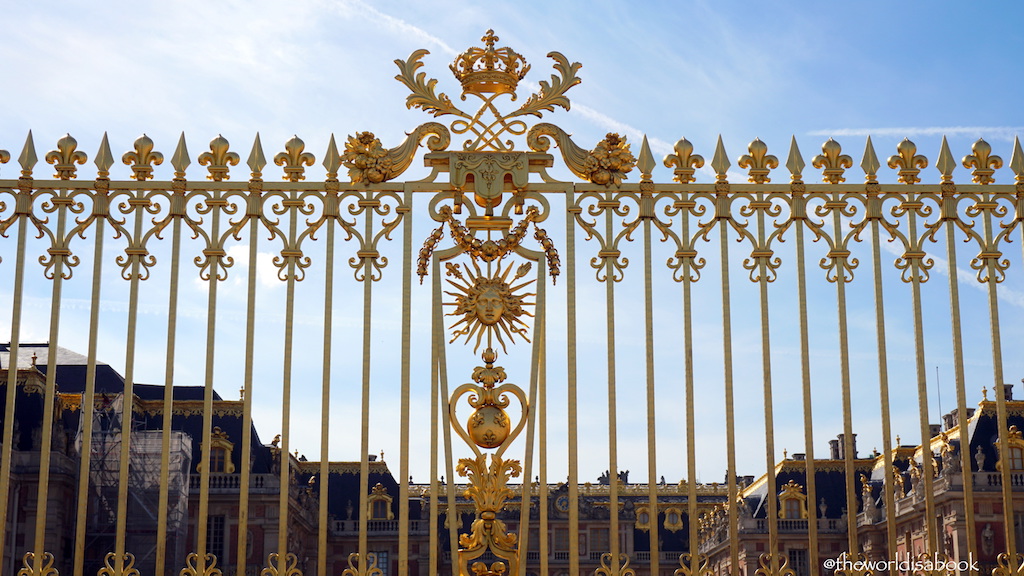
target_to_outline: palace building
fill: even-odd
[[[409,573],[427,576],[431,541],[437,548],[439,574],[450,570],[450,547],[446,485],[437,486],[437,524],[431,536],[431,485],[398,482],[383,458],[370,457],[365,510],[360,511],[360,462],[331,462],[326,486],[328,525],[321,527],[317,512],[321,494],[320,465],[295,452],[283,455],[276,439],[266,443],[254,429],[242,429],[242,401],[213,399],[206,548],[218,557],[226,573],[234,573],[239,548],[238,513],[242,490],[240,436],[251,435],[247,530],[245,536],[246,572],[259,573],[261,556],[279,538],[280,458],[290,459],[288,542],[305,574],[312,573],[321,530],[325,530],[331,574],[343,572],[357,546],[361,516],[365,514],[368,543],[384,576],[393,575],[401,527],[398,500],[401,489],[408,492]],[[851,505],[846,499],[844,437],[831,441],[829,458],[814,460],[814,482],[808,482],[808,461],[802,453],[789,456],[772,471],[776,493],[768,494],[768,477],[737,477],[741,496],[736,502],[736,533],[730,533],[727,484],[703,484],[697,487],[699,548],[713,573],[753,575],[768,545],[769,495],[774,497],[780,549],[798,576],[808,575],[810,563],[837,557],[847,546],[852,525],[856,544],[870,561],[890,558],[884,489],[886,469],[883,454],[853,455],[852,465],[861,487]],[[177,386],[172,390],[171,438],[163,439],[164,387],[135,384],[128,489],[127,544],[143,574],[153,569],[157,521],[167,522],[166,570],[173,574],[194,540],[201,472],[202,387]],[[90,439],[85,436],[82,402],[87,373],[84,356],[58,347],[52,457],[46,538],[60,561],[70,555],[78,504],[77,473],[86,450],[91,458],[87,503],[87,570],[100,567],[115,538],[123,378],[106,363],[95,366],[95,406]],[[964,482],[973,484],[973,532],[982,565],[992,567],[1002,548],[1001,466],[1010,465],[1015,490],[1024,494],[1023,440],[1024,402],[1013,399],[1010,384],[1003,391],[1010,413],[1010,457],[1002,459],[996,448],[995,402],[986,398],[970,413],[965,444],[954,411],[936,431],[930,448],[935,472],[932,487],[944,554],[951,559],[966,558],[971,531],[964,514]],[[613,480],[618,488],[619,549],[633,561],[639,575],[651,559],[651,539],[656,536],[662,575],[671,575],[679,565],[679,555],[690,553],[686,482],[657,484],[658,512],[650,510],[647,483],[630,483],[627,471],[612,479],[610,473],[579,486],[577,547],[582,574],[594,573],[611,542],[609,492]],[[47,345],[23,344],[19,349],[18,396],[14,427],[11,508],[6,529],[14,551],[35,528],[31,505],[37,488]],[[569,487],[565,484],[529,484],[530,506],[526,559],[528,573],[540,573],[542,560],[550,574],[564,574],[569,565]],[[895,474],[895,552],[898,558],[927,551],[920,446],[902,445],[891,452]],[[467,485],[457,485],[458,534],[468,533],[477,517],[472,501],[460,494]],[[513,485],[514,495],[499,516],[511,533],[520,533],[521,485]],[[972,466],[966,475],[960,467],[960,449],[970,449]],[[160,485],[170,492],[166,510],[158,510]],[[170,470],[161,471],[160,452],[169,448]],[[1,347],[0,368],[11,362],[7,347]],[[1017,526],[1024,517],[1024,509],[1013,511]],[[16,560],[7,555],[3,563],[8,571]],[[479,560],[492,563],[497,558],[486,552]],[[739,571],[731,570],[735,548]],[[817,550],[808,548],[814,530]]]

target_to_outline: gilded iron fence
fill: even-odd
[[[762,574],[822,573],[830,560],[925,558],[984,560],[1000,574],[1024,574],[1020,545],[1021,406],[1002,388],[1015,341],[1003,342],[1007,318],[1018,321],[1009,247],[1024,238],[1024,154],[1016,141],[1009,162],[1015,184],[994,183],[1003,160],[981,139],[962,160],[972,183],[954,182],[957,163],[944,139],[936,164],[939,183],[921,183],[929,161],[905,139],[883,165],[869,138],[860,162],[864,183],[847,183],[854,160],[832,139],[810,161],[824,183],[805,182],[806,160],[793,139],[784,164],[790,181],[782,183],[780,162],[759,139],[736,162],[749,181],[739,184],[720,138],[709,162],[711,182],[696,182],[706,162],[684,138],[664,160],[675,182],[654,183],[655,161],[645,139],[635,157],[625,138],[612,134],[588,151],[553,124],[524,121],[567,105],[579,66],[552,52],[557,74],[513,113],[501,114],[494,100],[513,91],[528,67],[488,35],[486,49],[470,49],[452,67],[465,92],[484,101],[476,115],[461,112],[419,70],[424,50],[397,64],[412,107],[459,118],[447,127],[434,121],[415,128],[404,143],[388,150],[370,132],[356,133],[339,152],[333,137],[323,158],[324,182],[303,181],[316,159],[296,136],[273,159],[285,181],[264,180],[267,159],[258,135],[247,158],[248,181],[229,181],[242,157],[219,135],[197,159],[208,181],[197,179],[183,135],[171,155],[172,181],[151,179],[164,157],[144,135],[122,157],[133,179],[110,180],[114,157],[105,136],[95,157],[96,179],[76,179],[87,157],[67,135],[43,159],[56,170],[53,179],[36,179],[38,160],[31,133],[18,158],[20,178],[0,180],[0,229],[9,245],[2,264],[11,306],[6,392],[0,483],[4,570],[26,576],[86,572],[90,516],[98,501],[97,466],[110,463],[111,542],[99,574],[135,574],[130,502],[146,467],[133,458],[132,445],[158,436],[162,441],[152,561],[154,574],[215,575],[219,570],[276,575],[344,573],[571,574]],[[272,473],[254,473],[254,411],[276,400],[256,398],[261,345],[261,251],[272,250],[280,307],[280,434],[267,448]],[[839,406],[823,409],[843,432],[831,458],[816,457],[814,331],[826,296],[835,325],[833,359]],[[97,387],[103,296],[113,274],[126,284],[123,392],[114,411]],[[348,396],[359,436],[358,501],[345,519],[329,513],[332,446],[355,444],[332,434],[336,394]],[[88,336],[80,395],[59,391],[60,345],[68,336],[63,295],[82,262],[91,263],[87,325],[70,328]],[[931,427],[927,342],[947,339],[955,376],[956,408],[946,429]],[[194,315],[202,327],[202,399],[176,399],[179,325]],[[171,483],[174,418],[187,413],[202,419],[199,462],[181,485]],[[384,462],[370,458],[370,433],[381,427],[397,427],[400,446],[395,495],[369,482]],[[18,365],[24,334],[35,322],[24,302],[49,290],[45,365]],[[875,396],[882,452],[859,459],[855,446],[854,398]],[[680,397],[683,432],[660,461],[658,406],[665,393],[664,364]],[[244,303],[236,337],[226,337],[217,320],[232,303],[219,296],[240,255],[246,255]],[[234,405],[219,397],[218,350],[242,339],[241,399]],[[100,425],[117,437],[116,454],[69,448],[57,421],[69,410],[79,415],[81,439],[92,439]],[[184,556],[169,546],[174,498],[198,488]],[[774,313],[791,323],[799,383],[780,382]],[[804,454],[778,460],[778,405],[794,406]],[[579,453],[595,423],[608,437],[605,482],[580,483],[595,456]],[[907,317],[910,370],[889,366],[894,297]],[[387,418],[372,418],[371,393],[384,386],[372,369],[381,358],[397,365],[397,394],[386,396]],[[893,396],[918,403],[914,446],[902,445],[892,428]],[[293,430],[307,424],[319,394],[319,462],[299,458]],[[721,376],[702,373],[705,301],[713,302],[722,347],[710,361]],[[164,353],[155,355],[143,314],[154,293],[166,299]],[[323,317],[316,353],[296,345],[298,318],[315,299]],[[722,441],[700,440],[698,398],[714,388]],[[142,400],[138,379],[143,357],[163,361],[163,398]],[[618,421],[623,397],[639,399],[641,431],[627,440],[639,453],[619,457],[619,435],[635,432]],[[429,483],[413,484],[410,445],[429,435]],[[875,375],[850,365],[863,355],[850,335],[866,325],[873,333]],[[210,511],[211,497],[235,496],[231,546]],[[38,405],[38,442],[16,443],[19,409]],[[722,484],[700,481],[700,461],[725,451]],[[738,474],[761,466],[741,459],[752,438],[764,448],[764,476],[755,481]],[[374,335],[381,315],[398,324],[398,340],[381,353]],[[968,382],[990,382],[995,397],[969,412]],[[949,278],[944,308],[922,293],[936,271]],[[397,183],[426,139],[425,179]],[[838,474],[843,514],[826,503],[822,474]],[[263,558],[252,559],[249,525],[268,519]],[[618,474],[621,462],[644,458],[647,481],[632,483]],[[55,469],[71,464],[79,470],[67,492],[54,495]],[[235,409],[243,432],[232,443],[215,423]],[[182,313],[182,295],[193,285],[206,292],[198,313]],[[319,389],[295,380],[298,361],[318,367]],[[555,179],[552,142],[579,183]],[[339,337],[358,374],[335,375]],[[685,463],[679,484],[657,481],[668,460]],[[373,307],[385,278],[399,286],[386,300],[398,313]],[[980,341],[992,353],[987,375],[968,353]],[[925,322],[940,309],[951,335],[929,333]],[[960,315],[968,299],[985,312],[988,327]],[[679,315],[664,324],[663,295],[673,293]],[[341,305],[356,313],[341,325],[336,291],[354,288]],[[737,403],[754,394],[761,414],[737,413]],[[159,423],[159,435],[142,432],[139,413]],[[677,354],[664,359],[654,339],[672,341]],[[675,550],[662,549],[667,532],[684,534]],[[592,400],[607,396],[606,422],[601,423]],[[334,274],[338,259],[351,268],[348,284]],[[871,572],[862,565],[830,565],[846,574]],[[736,376],[752,370],[761,382],[752,388]],[[277,498],[273,506],[250,504],[258,493]],[[977,284],[979,298],[961,297],[966,283]],[[643,351],[637,358],[616,350],[631,343]],[[321,295],[301,287],[315,273]],[[302,527],[315,535],[315,543],[293,538]],[[635,333],[616,325],[625,309]],[[41,265],[41,280],[26,268],[31,259]],[[975,439],[984,419],[994,435]],[[471,138],[451,149],[452,133]],[[355,535],[349,549],[332,538]],[[166,287],[147,293],[157,274]],[[898,182],[878,178],[886,165]],[[527,152],[510,140],[525,135]],[[778,297],[795,307],[778,312]],[[473,382],[450,387],[450,376]]]

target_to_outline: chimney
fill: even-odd
[[[1013,384],[1003,384],[1004,394],[1004,399],[1007,401],[1013,401],[1013,396],[1012,392]]]
[[[794,453],[792,456],[793,460],[800,461],[805,461],[806,459],[806,454],[804,453]]]
[[[844,434],[838,434],[836,439],[830,441],[830,446],[832,455],[832,459],[845,459],[845,441]],[[853,434],[852,443],[852,458],[856,459],[858,457],[856,443],[856,438],[857,434]]]
[[[929,424],[929,435],[933,438],[937,436],[941,433],[942,426],[938,424]]]

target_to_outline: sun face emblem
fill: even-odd
[[[448,274],[457,279],[447,281],[460,292],[444,291],[456,300],[445,304],[456,308],[447,315],[462,317],[451,325],[453,342],[464,335],[467,343],[475,336],[475,353],[487,334],[487,347],[492,347],[492,339],[496,339],[503,349],[507,351],[504,337],[507,336],[510,342],[518,335],[528,342],[527,325],[519,316],[534,316],[523,307],[535,305],[524,300],[535,293],[516,293],[536,280],[529,280],[517,285],[511,284],[527,274],[531,267],[530,262],[520,265],[511,281],[507,279],[514,265],[510,263],[503,271],[499,263],[493,275],[485,275],[474,261],[475,273],[467,268],[464,276],[459,264],[448,264]]]

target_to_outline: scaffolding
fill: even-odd
[[[155,573],[160,484],[164,482],[168,488],[167,519],[167,570],[174,570],[173,560],[184,555],[187,524],[189,481],[192,453],[191,437],[183,431],[172,431],[170,435],[169,468],[166,478],[161,476],[162,431],[148,430],[146,418],[133,414],[128,477],[127,519],[131,528],[126,535],[126,549],[136,556],[135,566],[143,573]],[[119,512],[118,489],[120,472],[122,393],[108,398],[94,410],[92,435],[90,442],[90,493],[86,549],[86,565],[94,567],[93,572],[102,567],[105,554],[112,548],[116,534],[116,520]],[[83,426],[80,421],[76,444],[82,450]]]

